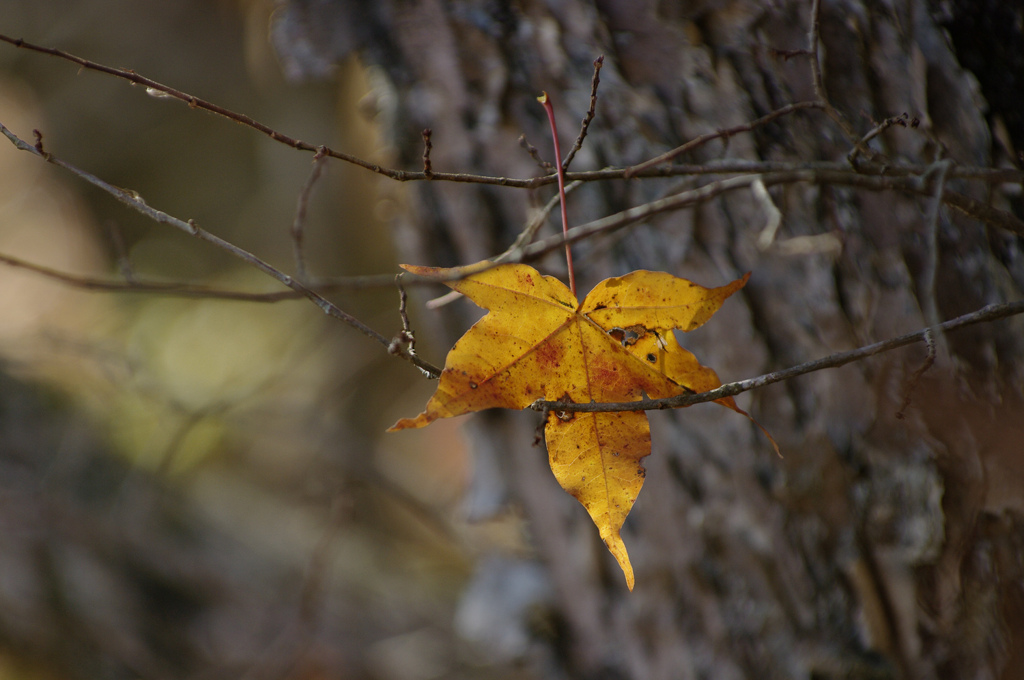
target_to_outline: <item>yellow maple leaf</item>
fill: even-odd
[[[400,420],[389,431],[423,427],[434,420],[495,407],[523,409],[538,399],[578,403],[625,402],[672,396],[688,391],[705,391],[721,385],[716,375],[678,344],[671,330],[691,331],[706,322],[729,296],[746,284],[749,274],[722,287],[709,289],[663,272],[638,271],[600,282],[580,305],[564,283],[523,264],[507,264],[479,271],[479,265],[459,270],[403,265],[406,270],[421,276],[438,278],[489,311],[450,350],[437,389],[420,416]],[[633,570],[619,532],[643,485],[644,469],[639,461],[650,453],[650,429],[645,411],[589,413],[549,412],[545,426],[545,437],[551,468],[560,485],[584,505],[623,571],[630,590],[634,584]],[[738,411],[731,397],[718,402]],[[449,280],[461,272],[466,278]]]

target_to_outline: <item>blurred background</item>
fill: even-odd
[[[0,142],[0,324],[0,680],[48,678],[579,678],[587,680],[707,678],[1020,678],[1024,667],[1024,324],[1020,316],[947,334],[929,371],[919,345],[749,392],[738,400],[780,442],[782,459],[749,421],[711,404],[653,415],[648,480],[623,531],[638,577],[632,594],[579,504],[557,487],[536,439],[537,414],[496,411],[385,436],[390,423],[419,412],[435,385],[371,341],[303,301],[242,302],[183,295],[97,292],[57,283],[9,259],[103,280],[133,279],[260,293],[282,287],[202,242],[142,218],[80,180]],[[560,129],[570,137],[589,104],[594,57],[605,54],[598,113],[573,170],[638,163],[695,138],[816,97],[807,56],[810,0],[642,1],[344,0],[36,0],[3,3],[0,33],[138,72],[304,139],[407,170],[421,167],[422,129],[433,128],[433,168],[522,177],[541,172],[517,141],[522,134],[546,156],[547,120],[534,98],[543,89],[556,96]],[[740,191],[579,244],[574,251],[581,288],[636,268],[663,270],[712,286],[753,273],[711,323],[684,338],[685,346],[729,382],[889,338],[1023,294],[1024,241],[1019,234],[947,208],[930,217],[931,198],[822,183],[772,185],[766,194],[781,219],[768,220],[765,197]],[[818,4],[823,85],[853,133],[810,108],[699,147],[678,160],[703,167],[685,176],[586,184],[570,196],[570,220],[579,223],[710,182],[707,166],[720,162],[845,163],[854,141],[891,116],[913,123],[870,136],[868,173],[915,165],[924,182],[943,165],[1020,169],[1024,7],[1018,2],[824,0]],[[39,129],[46,150],[291,272],[297,269],[289,232],[314,159],[245,128],[59,59],[0,44],[0,121],[30,143]],[[331,161],[311,192],[304,232],[309,273],[326,278],[396,273],[398,261],[443,265],[471,262],[503,250],[552,191],[436,182],[397,184]],[[409,304],[420,353],[435,364],[480,311],[463,301],[426,314],[421,303],[437,291],[415,288]],[[330,298],[388,338],[401,329],[397,290],[333,287]],[[989,183],[950,175],[944,187],[1017,218],[1023,215],[1019,182]],[[557,276],[565,262],[556,253],[539,266]]]
[[[460,521],[459,503],[470,472],[457,424],[445,423],[411,434],[383,434],[396,419],[419,412],[433,388],[415,369],[304,300],[267,303],[81,290],[8,265],[0,268],[0,679],[140,677],[368,677],[407,680],[436,677],[468,661],[456,652],[451,622],[478,542],[522,549],[516,518],[486,526]],[[250,130],[61,60],[5,45],[0,48],[0,121],[25,140],[38,128],[47,150],[115,185],[135,190],[152,206],[199,225],[291,273],[295,268],[289,234],[301,190],[312,170],[312,155],[295,151]],[[268,39],[271,1],[45,0],[3,3],[0,33],[129,69],[261,121],[287,134],[384,163],[392,160],[375,132],[372,77],[354,56],[306,84],[287,79]],[[149,221],[71,175],[17,150],[5,140],[0,146],[0,253],[81,276],[199,284],[226,290],[269,292],[283,287],[209,245]],[[330,161],[312,191],[304,230],[309,273],[327,277],[397,272],[387,223],[403,200],[398,189],[384,195],[374,175]],[[342,308],[391,338],[401,328],[397,289],[337,290],[329,296]],[[437,362],[444,352],[425,342],[419,348]]]

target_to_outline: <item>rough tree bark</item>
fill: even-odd
[[[637,572],[637,589],[630,595],[582,509],[557,487],[534,440],[535,414],[486,413],[467,419],[482,485],[489,465],[498,468],[505,488],[482,495],[494,505],[503,493],[523,507],[538,560],[551,581],[538,628],[535,608],[508,606],[513,617],[491,627],[467,613],[466,635],[552,678],[740,678],[793,677],[1014,678],[1024,669],[1024,400],[1024,329],[1017,319],[936,337],[937,362],[915,382],[912,375],[926,358],[923,348],[909,349],[758,390],[741,401],[774,435],[785,454],[780,460],[749,422],[713,405],[653,416],[647,483],[623,532]],[[500,2],[328,3],[293,0],[281,8],[274,35],[293,74],[313,68],[301,55],[339,58],[356,49],[382,72],[375,101],[403,168],[419,165],[422,128],[433,129],[433,169],[519,177],[541,172],[517,142],[521,133],[546,156],[548,134],[537,94],[551,92],[567,138],[588,106],[593,58],[606,55],[596,119],[572,170],[639,163],[699,135],[755,119],[786,104],[815,98],[807,49],[810,2]],[[731,381],[911,331],[991,303],[1020,298],[1024,283],[1020,238],[943,208],[932,222],[927,199],[814,184],[791,184],[769,191],[783,219],[771,245],[758,244],[769,215],[756,193],[735,193],[575,247],[581,288],[636,268],[659,269],[716,286],[752,270],[750,284],[685,345]],[[895,161],[928,164],[944,159],[981,167],[1005,162],[1012,144],[996,110],[988,110],[977,80],[963,68],[937,21],[953,18],[956,10],[919,1],[827,0],[819,17],[825,91],[860,136],[891,115],[920,121],[915,129],[895,126],[872,140],[872,149]],[[435,265],[469,264],[505,249],[525,223],[531,205],[551,195],[490,186],[419,183],[403,188],[412,212],[395,229],[403,261]],[[842,160],[853,146],[848,136],[820,111],[807,109],[731,139],[708,143],[683,160]],[[571,195],[570,216],[576,224],[644,202],[699,179],[589,183]],[[513,579],[489,577],[535,567],[485,559],[462,611],[499,607]],[[468,307],[454,305],[421,321],[444,343],[457,338],[473,316]],[[1009,198],[976,183],[950,179],[948,187],[1007,208]],[[500,647],[502,627],[533,631],[532,643]],[[541,265],[556,275],[565,266],[552,256]]]

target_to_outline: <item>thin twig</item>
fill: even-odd
[[[827,104],[828,100],[824,85],[820,61],[819,46],[820,24],[820,0],[812,0],[808,37],[808,46],[807,51],[809,51],[812,82],[815,94],[819,102]]]
[[[859,149],[870,158],[870,152],[863,145],[845,116],[832,105],[827,94],[822,71],[820,57],[820,0],[812,0],[810,23],[808,34],[808,50],[810,54],[810,63],[812,75],[812,85],[817,99],[823,106],[823,110],[840,128],[848,139],[854,143],[855,148]]]
[[[597,92],[600,81],[599,75],[604,61],[604,55],[600,55],[593,63],[594,69],[591,86],[590,103],[588,111],[581,122],[581,130],[573,146],[562,163],[563,171],[567,171],[577,152],[581,149],[591,123],[595,116],[597,99]]]
[[[148,282],[135,278],[129,281],[120,281],[75,275],[30,262],[5,254],[0,254],[0,262],[8,266],[33,272],[63,284],[88,291],[126,293],[155,294],[174,297],[219,299],[224,300],[256,302],[275,302],[299,299],[304,296],[292,290],[269,293],[254,293],[216,289],[186,283],[164,282]]]
[[[416,355],[415,346],[415,336],[410,324],[407,312],[407,305],[408,297],[402,282],[405,272],[401,272],[395,276],[395,283],[399,292],[399,314],[402,325],[402,329],[391,342],[388,348],[389,354],[398,354],[405,352],[414,356]]]
[[[847,155],[847,161],[852,165],[855,163],[858,156],[862,151],[870,148],[866,145],[873,139],[884,131],[893,126],[898,125],[902,127],[907,127],[909,115],[905,112],[898,116],[892,116],[879,123],[867,133],[860,138],[860,143],[854,146]]]
[[[561,200],[561,195],[555,195],[535,214],[511,245],[499,255],[489,259],[496,265],[513,261],[523,261],[522,250],[525,246],[532,242],[539,230],[547,220],[550,213]],[[425,305],[427,309],[434,310],[447,305],[463,297],[463,293],[453,290],[445,294],[427,301]],[[567,196],[575,189],[582,186],[582,182],[577,181],[565,186],[565,195]],[[425,283],[427,280],[420,280],[419,283]]]
[[[697,137],[676,148],[649,160],[626,169],[623,177],[628,178],[633,177],[663,163],[671,160],[695,148],[715,139],[722,138],[727,138],[733,135],[751,131],[776,119],[802,109],[825,109],[829,104],[819,101],[805,101],[787,105],[769,113],[753,121],[722,130],[704,134]]]
[[[755,378],[729,383],[710,391],[694,394],[684,394],[668,398],[616,403],[580,403],[538,400],[528,407],[537,411],[598,412],[661,410],[684,407],[720,399],[824,369],[835,368],[882,353],[924,340],[929,332],[939,330],[947,332],[970,325],[998,320],[1024,313],[1024,299],[1009,303],[993,304],[943,323],[933,328],[927,328],[853,350],[837,353],[783,370],[765,374]]]
[[[804,183],[846,186],[875,191],[900,191],[915,195],[932,195],[932,189],[917,176],[886,176],[865,174],[851,171],[848,166],[838,170],[834,163],[827,166],[810,164],[809,168],[785,170],[757,175],[752,174],[725,178],[571,228],[567,233],[549,236],[509,254],[502,262],[526,262],[535,260],[555,250],[563,249],[566,243],[574,243],[601,233],[611,233],[659,214],[702,204],[720,195],[739,190],[749,189],[759,180],[766,187],[785,184]],[[947,189],[942,194],[943,201],[948,205],[962,210],[965,214],[1024,236],[1024,221],[1011,214],[979,202]],[[439,283],[461,279],[467,275],[466,270],[455,269],[447,276],[432,276],[428,281]],[[500,264],[491,260],[489,266],[494,267]],[[483,270],[478,267],[474,267],[473,274]]]
[[[1011,232],[1024,238],[1024,221],[1010,213],[981,202],[960,193],[947,190],[942,195],[943,202],[969,216],[991,225],[996,226]]]
[[[308,277],[305,257],[303,248],[304,234],[309,200],[314,186],[322,172],[326,156],[326,149],[322,145],[315,154],[313,159],[311,172],[298,197],[296,210],[291,229],[291,236],[296,267],[296,278],[302,281],[306,281]]]
[[[532,218],[510,246],[500,254],[491,260],[496,263],[500,263],[511,260],[521,249],[533,242],[537,233],[547,220],[550,213],[561,201],[561,195],[554,195]],[[565,193],[566,197],[577,188],[582,186],[582,182],[576,181],[565,186]]]
[[[430,155],[432,148],[432,143],[431,139],[432,135],[432,128],[425,128],[421,133],[424,143],[424,149],[422,154],[423,168],[423,172],[426,177],[429,178],[433,176],[432,165]]]
[[[747,188],[759,177],[765,186],[801,182],[843,185],[876,191],[895,190],[916,194],[926,193],[918,177],[927,173],[932,166],[861,164],[855,171],[845,164],[830,162],[792,162],[731,160],[708,164],[650,168],[642,176],[678,176],[749,173],[727,178],[573,228],[566,237],[558,235],[500,255],[502,262],[524,262],[536,259],[571,242],[584,239],[598,232],[610,232],[644,220],[656,214],[699,204],[730,191]],[[138,286],[89,281],[81,287],[137,292],[271,302],[308,295],[295,289],[290,293],[258,294],[215,291],[177,284],[149,284]],[[976,219],[1024,236],[1024,221],[1011,214],[947,189],[941,196],[945,203]],[[992,184],[1005,183],[1024,184],[1024,171],[956,166],[949,169],[946,177],[976,179]],[[328,279],[302,286],[301,290],[359,289],[394,285],[392,274]],[[625,168],[568,174],[576,182],[621,178]],[[18,147],[46,158],[47,154],[28,144],[0,125],[5,135]],[[424,280],[413,277],[406,285],[430,285],[439,279]],[[191,234],[191,227],[178,219],[176,227],[184,224]],[[454,273],[451,280],[463,275]]]
[[[910,170],[926,173],[930,166],[888,167],[886,176],[866,173],[874,166],[862,166],[859,173],[840,163],[789,163],[738,161],[720,165],[686,166],[690,174],[712,174],[719,171],[751,173],[726,178],[572,228],[567,238],[557,235],[528,244],[557,199],[553,198],[510,248],[493,259],[494,263],[533,261],[554,250],[564,248],[565,241],[575,242],[601,232],[611,232],[648,219],[656,214],[701,204],[718,196],[735,190],[748,190],[759,180],[766,186],[804,182],[850,186],[873,191],[901,191],[913,194],[934,195]],[[194,297],[204,296],[265,302],[272,302],[305,296],[294,291],[260,294],[210,290],[178,284],[147,284],[134,287],[120,283],[89,280],[81,282],[81,287],[128,292],[146,292]],[[1024,236],[1024,222],[1012,215],[947,189],[942,195],[944,202],[972,217]],[[363,289],[395,285],[392,274],[353,277],[321,278],[305,286],[320,292],[339,289]],[[985,178],[992,182],[1018,182],[1019,171],[987,171],[983,169],[954,166],[949,169],[947,177]],[[432,285],[440,282],[438,278],[425,279],[410,277],[404,285]],[[59,273],[38,269],[39,273],[60,277]],[[566,188],[567,192],[581,185],[578,180]],[[460,273],[453,273],[451,281],[462,277]],[[76,285],[80,283],[69,277],[67,282]]]
[[[921,378],[934,364],[937,355],[933,332],[931,328],[925,330],[924,340],[926,347],[926,358],[922,363],[914,372],[908,380],[906,384],[903,397],[899,408],[895,414],[896,418],[901,420],[905,418],[905,412],[912,400],[912,395],[916,388]]]
[[[0,253],[0,263],[11,267],[29,271],[70,287],[92,292],[156,295],[160,296],[262,303],[273,303],[305,299],[304,293],[289,289],[271,292],[251,292],[209,287],[186,282],[160,281],[147,281],[136,277],[130,281],[112,280],[108,278],[89,277],[58,270],[9,255]],[[359,290],[394,286],[394,275],[390,274],[317,279],[304,285],[308,288],[320,294],[338,290]],[[436,281],[424,279],[414,279],[405,283],[406,286],[417,286],[434,285]]]
[[[723,179],[571,228],[565,237],[559,235],[540,240],[524,248],[520,258],[510,258],[510,262],[536,258],[560,247],[566,242],[574,243],[600,233],[609,233],[658,214],[703,203],[721,194],[751,187],[757,181],[762,181],[766,188],[777,184],[810,183],[840,185],[877,191],[901,191],[913,194],[930,195],[929,188],[921,183],[918,177],[891,177],[867,175],[841,171],[805,169],[766,173],[761,175],[745,175]],[[1024,237],[1024,221],[1007,212],[986,205],[947,189],[942,194],[943,201],[980,220],[998,225]]]
[[[812,51],[805,49],[786,50],[774,48],[768,48],[768,51],[771,56],[782,58],[784,62],[794,57],[815,56]]]
[[[326,314],[344,322],[386,347],[391,341],[351,315],[345,312],[322,296],[253,254],[199,227],[194,220],[183,220],[151,207],[135,192],[116,187],[58,158],[52,154],[40,151],[17,136],[1,123],[0,131],[19,149],[40,157],[46,161],[64,169],[111,195],[124,204],[139,212],[155,222],[168,225],[215,246],[256,268],[312,301]],[[440,375],[440,369],[414,355],[405,354],[399,355],[430,375]]]
[[[539,150],[526,139],[525,134],[521,134],[518,140],[520,147],[527,151],[527,152],[539,167],[544,171],[550,173],[554,173],[554,165],[541,157]]]
[[[936,168],[933,193],[929,200],[925,221],[925,247],[927,256],[919,290],[922,297],[922,309],[926,323],[931,327],[938,326],[939,316],[936,294],[936,281],[939,263],[939,255],[938,232],[944,193],[951,161],[944,160],[934,164]],[[928,177],[922,177],[923,181]]]
[[[952,163],[947,159],[935,163],[935,186],[933,194],[930,198],[925,219],[925,246],[926,256],[919,287],[920,304],[925,322],[930,326],[925,339],[927,350],[926,358],[911,376],[906,385],[901,405],[896,414],[897,419],[902,419],[911,401],[912,394],[924,373],[934,364],[938,353],[948,356],[948,347],[944,336],[941,332],[932,333],[931,329],[939,327],[939,315],[936,294],[936,281],[939,263],[939,254],[938,233],[941,214],[942,196],[946,183],[946,178]]]
[[[321,145],[314,145],[283,133],[244,114],[238,113],[139,74],[132,70],[106,66],[61,50],[38,45],[0,34],[0,40],[17,47],[57,57],[72,62],[84,69],[102,73],[126,80],[134,84],[145,86],[148,94],[176,99],[185,103],[192,108],[201,109],[256,130],[276,141],[298,150],[315,153],[323,146],[327,155],[355,165],[398,181],[438,179],[454,182],[489,184],[506,186],[534,187],[556,181],[554,176],[524,180],[501,177],[488,177],[464,173],[437,173],[411,172],[384,167],[358,157]]]
[[[136,282],[136,278],[125,242],[123,235],[120,230],[114,222],[111,220],[107,222],[108,232],[117,258],[118,266],[120,272],[125,281],[132,283]]]
[[[408,296],[402,283],[402,280],[405,273],[401,272],[396,275],[395,282],[399,292],[399,313],[402,324],[403,331],[411,336],[412,332],[407,312],[407,306]]]
[[[251,128],[295,149],[316,153],[324,145],[313,145],[291,137],[260,123],[245,115],[234,112],[140,75],[131,70],[110,67],[52,48],[40,46],[0,34],[0,42],[67,60],[87,70],[92,70],[146,86],[149,91],[185,102],[191,107],[202,109]],[[597,171],[566,173],[566,181],[601,181],[616,180],[625,177],[670,177],[709,173],[752,172],[756,173],[795,167],[794,163],[743,161],[726,161],[713,164],[660,167],[640,171],[635,168],[613,168]],[[429,177],[423,172],[413,172],[383,167],[324,146],[327,155],[353,164],[398,181],[438,180],[460,183],[470,183],[532,189],[558,182],[550,163],[546,167],[552,170],[550,174],[529,178],[515,178],[464,173],[444,173],[432,172]],[[992,183],[1021,183],[1024,179],[1024,172],[1013,169],[959,167],[951,174],[950,178],[968,177]],[[875,170],[889,174],[918,174],[924,171],[918,166],[880,166],[881,170]],[[857,171],[863,172],[866,168],[858,167]]]
[[[243,114],[236,113],[138,74],[131,70],[105,66],[56,49],[40,46],[0,34],[0,41],[22,48],[68,60],[87,70],[92,70],[146,86],[150,91],[162,94],[251,128],[295,149],[316,153],[324,145],[313,145],[291,137],[262,124]],[[566,181],[604,181],[621,179],[625,177],[670,177],[711,173],[748,172],[756,173],[810,165],[806,163],[789,163],[746,161],[726,161],[713,164],[680,166],[654,167],[641,171],[636,168],[613,168],[597,171],[566,173]],[[386,168],[324,146],[327,155],[356,165],[398,181],[438,180],[460,183],[470,183],[532,189],[558,182],[552,165],[550,174],[531,178],[516,178],[480,175],[469,173],[444,173],[432,172],[429,178],[425,173]],[[949,178],[967,177],[993,183],[1021,183],[1024,179],[1022,170],[967,167],[958,167]],[[880,166],[876,168],[857,167],[857,172],[874,171],[889,174],[920,174],[925,169],[915,165],[895,166]],[[807,107],[822,106],[821,102],[808,103]],[[812,54],[812,66],[817,60],[817,51]],[[825,102],[823,108],[830,109],[831,105]],[[815,28],[815,46],[818,33]]]

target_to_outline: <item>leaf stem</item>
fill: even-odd
[[[564,172],[553,108],[546,90],[538,99],[545,109],[549,120],[552,136],[555,155],[562,223],[563,235],[567,237],[568,233],[568,223],[566,205]],[[573,263],[570,244],[567,240],[565,246],[569,284],[573,296],[578,298],[576,291],[576,287]]]

